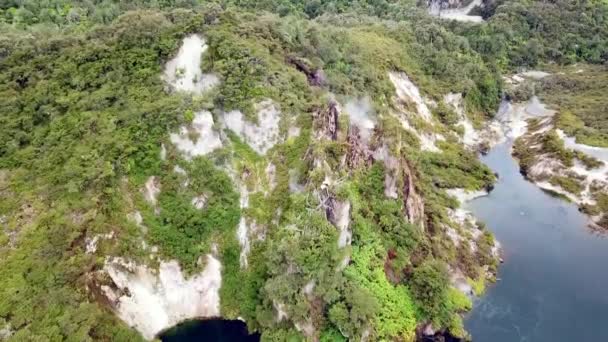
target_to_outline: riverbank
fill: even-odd
[[[477,135],[483,138],[479,144],[486,150],[506,141],[513,142],[512,154],[518,161],[522,175],[542,189],[577,205],[581,211],[589,216],[591,224],[595,229],[608,229],[608,164],[608,148],[585,145],[577,142],[575,138],[566,134],[560,127],[559,123],[565,113],[558,107],[549,107],[536,96],[524,95],[534,91],[535,85],[551,76],[548,72],[528,71],[506,78],[507,94],[513,101],[504,100],[494,120],[489,123]],[[530,97],[527,101],[520,98]]]
[[[492,170],[499,173],[500,177],[493,191],[487,196],[477,198],[465,204],[465,209],[469,210],[490,228],[502,245],[505,262],[500,269],[499,275],[500,281],[489,287],[485,295],[475,300],[473,309],[465,320],[465,326],[475,341],[493,341],[497,342],[530,341],[548,342],[559,341],[587,341],[608,339],[608,328],[602,323],[608,312],[608,294],[603,286],[608,280],[608,275],[604,270],[604,261],[608,256],[608,240],[591,233],[585,228],[589,219],[577,210],[575,205],[549,195],[521,175],[517,163],[511,156],[511,144],[504,143],[496,146],[482,159]]]

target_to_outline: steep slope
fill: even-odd
[[[414,339],[417,326],[428,323],[437,329],[449,328],[453,334],[464,335],[459,314],[470,305],[461,290],[471,296],[469,283],[492,277],[496,263],[491,235],[473,221],[456,218],[458,203],[444,190],[463,186],[475,191],[489,186],[495,177],[460,144],[458,134],[444,125],[434,112],[449,91],[486,92],[476,84],[495,78],[469,49],[457,63],[478,69],[477,78],[446,88],[442,79],[426,76],[417,59],[427,51],[401,37],[403,27],[342,24],[243,14],[210,8],[191,12],[133,12],[122,17],[112,25],[91,30],[81,37],[59,36],[50,41],[17,36],[5,42],[2,63],[3,98],[10,99],[2,107],[2,137],[7,143],[1,150],[3,209],[0,315],[13,339],[55,336],[59,338],[133,340],[134,331],[147,339],[188,318],[212,317],[242,318],[266,339],[283,339],[290,335],[312,340],[341,336],[354,339]],[[465,98],[473,115],[484,115],[473,98]],[[78,321],[78,330],[67,328]]]

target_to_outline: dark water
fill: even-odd
[[[477,301],[472,312],[465,322],[467,330],[471,332],[474,341],[505,342],[528,341],[534,342],[577,341],[608,341],[608,239],[589,232],[586,217],[578,212],[576,206],[550,196],[523,179],[514,160],[510,157],[508,145],[501,145],[492,150],[488,156],[483,158],[484,162],[501,175],[494,191],[487,197],[474,200],[467,206],[478,218],[486,222],[503,246],[505,261],[499,272],[500,281],[489,289],[486,295]]]
[[[257,342],[261,340],[259,334],[255,334],[249,335],[246,324],[244,322],[236,320],[222,320],[217,319],[213,320],[190,321],[183,323],[165,332],[159,337],[162,342],[187,342],[191,341],[212,342]]]

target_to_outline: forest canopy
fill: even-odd
[[[228,318],[243,318],[251,329],[270,341],[301,340],[313,336],[325,342],[370,335],[375,340],[414,340],[417,327],[428,324],[465,338],[461,314],[472,306],[469,298],[450,285],[450,272],[457,268],[466,282],[481,284],[497,269],[493,237],[481,224],[469,227],[480,234],[466,237],[478,247],[453,243],[447,232],[460,229],[450,215],[459,205],[445,190],[456,188],[479,190],[490,188],[497,177],[461,144],[462,128],[456,127],[458,113],[444,101],[447,94],[461,95],[464,116],[477,126],[493,117],[503,96],[503,73],[548,63],[567,64],[582,62],[601,65],[608,62],[608,4],[604,1],[495,1],[484,7],[485,24],[473,25],[439,20],[428,15],[426,9],[412,0],[164,0],[142,1],[93,0],[0,0],[0,183],[0,332],[5,327],[13,340],[136,341],[143,337],[113,315],[114,304],[99,289],[111,281],[103,272],[108,256],[121,256],[153,268],[162,260],[176,260],[189,277],[202,271],[201,255],[212,254],[222,261],[221,313]],[[218,77],[218,85],[202,95],[173,91],[161,77],[165,66],[193,33],[204,36],[206,47],[200,66]],[[272,103],[280,120],[276,131],[285,138],[261,153],[242,134],[224,128],[226,114],[238,112],[256,125],[262,103]],[[206,155],[186,156],[173,144],[176,131],[195,140],[201,112],[211,119],[210,129],[221,132],[221,146]],[[362,109],[375,126],[369,137],[351,127],[355,116],[335,115],[340,103]],[[237,229],[245,222],[264,233],[251,240],[244,268]],[[394,77],[418,89],[419,103],[397,98]],[[348,243],[341,244],[340,220],[324,206],[345,210],[349,219]],[[428,119],[414,118],[408,131],[396,113],[415,112],[428,104]],[[588,114],[571,129],[587,134],[583,124],[598,125]],[[381,154],[356,159],[365,146]],[[431,148],[424,145],[427,136],[440,137]],[[150,200],[145,191],[157,188],[160,195]]]

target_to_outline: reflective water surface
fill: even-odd
[[[196,341],[205,342],[256,342],[260,341],[260,336],[256,334],[249,335],[245,323],[237,320],[227,320],[215,319],[211,320],[190,321],[183,323],[161,334],[158,338],[163,342],[192,342]]]
[[[504,144],[493,149],[483,160],[490,167],[501,176],[492,194],[475,200],[466,205],[480,220],[485,221],[503,246],[505,263],[500,267],[498,283],[490,287],[486,295],[478,300],[465,323],[467,330],[471,332],[474,341],[508,342],[525,341],[537,342],[552,341],[608,341],[608,239],[588,230],[586,217],[578,211],[575,205],[553,197],[523,179],[514,160],[510,157],[510,145]]]

